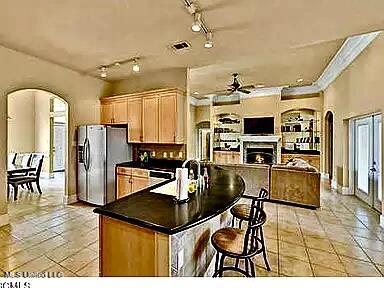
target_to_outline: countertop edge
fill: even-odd
[[[120,214],[105,210],[100,207],[94,209],[93,212],[103,216],[105,216],[132,224],[137,226],[155,231],[163,234],[172,235],[186,230],[196,226],[209,220],[221,214],[227,210],[231,207],[243,197],[245,190],[245,184],[244,180],[240,175],[236,174],[241,182],[241,191],[238,196],[233,198],[233,199],[229,204],[213,213],[209,216],[192,223],[187,224],[176,228],[167,228],[159,225],[135,218],[129,217],[124,216]],[[135,193],[153,193],[149,191],[167,184],[175,180],[175,178],[172,179],[167,179],[162,182],[145,188]],[[122,201],[131,195],[128,195],[116,201]],[[224,170],[217,166],[216,167],[222,170]]]

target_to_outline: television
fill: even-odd
[[[244,118],[244,134],[249,135],[273,135],[274,133],[274,117],[255,117],[253,118]]]

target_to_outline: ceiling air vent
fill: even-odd
[[[181,41],[176,43],[175,43],[171,45],[171,48],[175,51],[176,51],[188,50],[191,46],[187,41]]]

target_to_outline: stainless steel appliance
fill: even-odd
[[[78,178],[77,185],[78,199],[96,205],[103,205],[111,202],[116,199],[115,192],[115,165],[119,163],[132,160],[132,149],[131,145],[127,144],[127,134],[128,129],[101,125],[78,126],[77,162],[78,170]]]

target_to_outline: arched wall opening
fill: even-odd
[[[324,165],[326,175],[328,175],[329,179],[332,180],[333,178],[333,151],[334,151],[333,147],[334,137],[333,133],[334,129],[334,117],[332,112],[328,111],[325,116],[324,122],[325,124],[324,139],[325,165]]]
[[[19,162],[31,155],[43,155],[44,157],[41,175],[43,185],[42,189],[43,194],[48,190],[57,194],[56,201],[62,203],[68,193],[69,139],[69,105],[63,98],[52,92],[40,89],[18,89],[7,94],[7,144],[8,166],[13,160]],[[34,195],[25,189],[19,194],[29,197]]]

